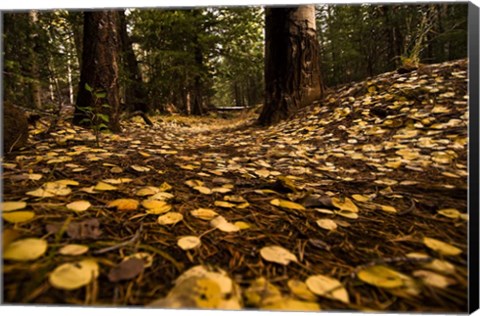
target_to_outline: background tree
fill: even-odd
[[[118,11],[119,18],[118,29],[119,34],[121,68],[123,76],[120,77],[123,85],[125,110],[141,116],[148,125],[153,125],[153,124],[147,115],[149,109],[146,90],[141,71],[139,67],[138,63],[127,28],[127,21],[125,11]]]
[[[151,102],[153,108],[163,112],[170,108],[185,114],[200,114],[214,105],[221,106],[231,106],[235,104],[257,104],[261,101],[263,81],[262,75],[263,63],[263,13],[261,8],[245,8],[214,8],[183,10],[133,10],[129,17],[132,28],[132,38]]]
[[[140,99],[149,110],[164,113],[174,110],[186,114],[192,114],[194,108],[203,114],[215,106],[251,106],[261,103],[264,96],[264,10],[260,7],[217,7],[185,10],[158,10],[130,9],[126,11],[123,27],[131,43],[117,49],[120,56],[119,68],[120,98],[128,105],[137,104]],[[434,63],[467,57],[467,4],[455,3],[422,5],[408,5],[402,4],[322,5],[316,6],[316,24],[322,80],[328,88],[343,83],[363,80],[370,76],[397,69],[402,63],[402,57],[408,57],[420,49],[418,58],[420,63]],[[21,107],[46,111],[56,111],[75,102],[79,86],[83,39],[83,11],[54,10],[33,12],[4,12],[3,59],[4,99]],[[127,67],[125,62],[134,60],[132,56],[136,59],[139,72],[135,75],[134,67]],[[134,81],[142,92],[127,93],[127,85],[132,92]],[[195,107],[193,100],[197,101],[202,107]],[[427,30],[422,37],[419,30]]]
[[[118,14],[114,11],[93,11],[95,12],[84,12],[84,29],[82,61],[78,94],[73,122],[79,125],[87,125],[90,123],[85,123],[85,119],[90,119],[83,109],[91,108],[94,113],[108,115],[108,126],[111,131],[116,132],[121,131],[120,122],[119,71],[119,59],[118,55],[119,47],[118,22]]]
[[[322,85],[320,75],[318,41],[316,35],[315,8],[313,5],[284,8],[266,8],[265,47],[265,103],[259,119],[260,124],[268,125],[289,117],[299,108],[318,98],[322,95]]]
[[[4,13],[4,31],[3,35],[4,43],[4,99],[16,105],[27,109],[48,110],[56,109],[60,104],[72,103],[79,77],[78,66],[78,60],[73,39],[72,25],[68,23],[69,12],[62,10],[54,11],[40,11],[32,13]],[[35,18],[35,23],[32,23],[32,14]]]
[[[405,61],[416,55],[420,63],[435,63],[467,57],[467,4],[444,4],[414,5],[397,4],[327,5],[317,5],[317,32],[320,45],[322,75],[326,86],[334,86],[338,84],[362,80],[368,77],[397,69]]]

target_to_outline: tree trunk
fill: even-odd
[[[79,89],[73,121],[74,124],[88,126],[83,120],[88,117],[80,108],[90,107],[97,113],[107,114],[109,117],[109,129],[114,132],[121,132],[120,123],[120,110],[119,87],[118,49],[119,43],[117,28],[117,15],[115,11],[95,11],[93,12],[85,12],[84,19],[84,31],[82,61]],[[99,98],[95,97],[96,92],[103,92],[107,95]],[[94,90],[87,92],[86,83]],[[104,104],[108,104],[108,107],[103,107]]]
[[[30,58],[31,65],[30,69],[31,83],[30,83],[32,94],[32,98],[33,104],[36,109],[42,109],[42,102],[41,98],[42,94],[39,65],[38,55],[39,51],[39,35],[37,31],[38,25],[38,12],[32,9],[29,14],[30,27],[32,31],[31,35]]]
[[[291,116],[297,109],[306,105],[321,96],[323,91],[320,77],[319,46],[316,36],[315,5],[306,5],[284,8],[266,8],[265,68],[265,103],[258,122],[263,125],[269,125]]]
[[[148,125],[154,125],[147,116],[149,109],[147,101],[147,95],[138,63],[133,49],[132,42],[127,31],[127,23],[125,13],[123,10],[118,12],[119,20],[119,31],[122,56],[122,64],[126,74],[125,103],[128,109],[133,112],[139,114]]]
[[[195,63],[198,69],[194,79],[194,84],[192,94],[191,110],[191,114],[194,115],[200,116],[204,114],[203,93],[203,83],[199,73],[203,67],[203,54],[200,45],[198,41],[198,36],[195,36],[194,41],[195,48],[194,55],[195,59]]]

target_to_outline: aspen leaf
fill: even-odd
[[[348,294],[346,290],[340,282],[336,279],[323,275],[318,274],[318,275],[309,276],[305,282],[309,290],[316,294],[316,295],[340,301],[349,304],[349,299]]]
[[[20,232],[18,230],[12,229],[5,229],[4,227],[2,234],[2,239],[1,237],[2,243],[2,249],[6,249],[8,245],[12,243],[14,241],[21,236]]]
[[[73,211],[80,212],[86,211],[91,206],[90,202],[89,202],[85,200],[78,200],[80,201],[75,201],[68,204],[66,206],[68,209]]]
[[[232,191],[232,189],[224,187],[216,187],[211,190],[212,192],[223,193],[227,193]]]
[[[269,189],[262,189],[260,190],[261,189],[253,191],[258,194],[264,195],[271,194],[279,194],[279,193],[273,190]]]
[[[430,258],[427,254],[423,253],[415,252],[411,252],[406,255],[406,257],[410,258],[421,259],[428,259]]]
[[[425,284],[436,287],[440,288],[444,288],[449,287],[447,286],[457,283],[452,279],[448,278],[440,274],[431,271],[425,270],[415,270],[417,271],[413,271],[412,275],[421,279],[422,279]]]
[[[87,259],[79,262],[73,263],[66,263],[59,266],[50,274],[49,279],[50,284],[54,287],[59,289],[68,290],[72,290],[80,288],[88,284],[99,275],[99,269],[98,265],[95,261]]]
[[[147,172],[151,170],[150,168],[142,166],[136,165],[132,165],[131,168],[136,171],[139,172]]]
[[[222,294],[228,294],[232,292],[233,288],[233,282],[228,276],[226,272],[220,269],[215,269],[204,267],[206,266],[198,265],[189,269],[180,275],[174,283],[180,283],[187,279],[194,277],[204,277],[214,281],[219,285]]]
[[[147,186],[137,191],[136,194],[138,196],[143,196],[154,195],[160,192],[160,189],[156,187],[151,186]]]
[[[175,224],[179,222],[183,219],[183,215],[181,213],[175,212],[169,212],[165,214],[159,217],[158,216],[157,222],[162,225],[171,225]]]
[[[123,261],[130,260],[128,259],[135,258],[140,259],[144,261],[144,268],[147,268],[152,266],[153,262],[153,258],[152,254],[144,252],[138,252],[123,258]]]
[[[287,284],[291,292],[297,297],[303,300],[310,301],[315,301],[318,299],[317,298],[311,290],[307,287],[306,283],[299,280],[296,280],[290,279]]]
[[[63,186],[67,186],[69,185],[76,186],[80,185],[78,184],[80,183],[74,180],[65,179],[63,180],[58,180],[54,182],[53,183]]]
[[[316,222],[318,226],[326,230],[334,230],[337,228],[337,224],[332,220],[328,219],[319,219],[321,220],[317,220]]]
[[[207,308],[211,309],[218,308],[222,301],[222,296],[218,284],[214,281],[205,277],[191,277],[182,280],[181,282],[177,281],[173,289],[171,289],[167,296],[164,298],[159,299],[149,304],[150,307],[177,308]]]
[[[204,186],[204,183],[202,181],[198,180],[188,180],[184,182],[186,183],[185,184],[190,187],[192,188],[195,187],[200,186]]]
[[[352,198],[355,200],[359,202],[368,202],[369,200],[370,199],[366,196],[358,194],[354,194],[353,193]]]
[[[287,298],[279,299],[269,304],[262,305],[261,308],[263,310],[268,310],[291,311],[320,311],[320,305],[315,302],[308,302],[288,297]]]
[[[157,215],[169,212],[172,208],[172,206],[166,202],[165,201],[153,200],[145,200],[143,201],[142,202],[142,206],[143,206],[147,209],[147,213]]]
[[[26,195],[31,195],[37,197],[52,197],[57,195],[61,196],[65,196],[71,193],[71,189],[63,185],[57,183],[51,182],[47,183],[46,183],[41,187],[35,190],[27,192]]]
[[[286,200],[278,199],[274,199],[270,201],[270,204],[284,208],[297,210],[304,211],[305,209],[305,207],[304,206],[297,203]]]
[[[148,198],[150,200],[156,200],[165,201],[173,198],[174,196],[173,194],[166,192],[160,192],[153,195]]]
[[[1,204],[1,208],[3,212],[7,212],[12,211],[24,209],[27,205],[27,203],[23,201],[8,201],[6,202],[2,202]]]
[[[460,217],[461,213],[456,209],[448,208],[450,209],[442,209],[437,211],[437,213],[446,217],[450,218],[455,219]]]
[[[342,203],[341,199],[335,197],[331,199],[332,204],[336,207],[340,209],[342,211],[346,211],[356,213],[358,213],[358,209],[357,207],[349,198],[345,197],[343,202]]]
[[[191,211],[191,214],[195,217],[199,218],[203,220],[211,220],[217,216],[218,216],[218,212],[217,214],[214,210],[205,208],[201,208]]]
[[[119,184],[128,183],[134,180],[131,179],[129,178],[119,178],[115,179],[105,179],[101,181],[110,184]]]
[[[214,205],[217,206],[224,208],[232,208],[236,206],[237,205],[224,201],[216,201],[215,200]]]
[[[316,208],[314,210],[320,213],[325,214],[335,214],[335,212],[331,210],[328,209]]]
[[[48,246],[46,241],[42,239],[34,238],[27,238],[25,239],[17,240],[11,243],[4,249],[3,258],[8,260],[23,261],[34,260],[38,258],[43,255],[46,251]]]
[[[256,170],[255,173],[256,174],[261,177],[265,178],[269,176],[270,174],[270,172],[266,169],[259,169],[261,170]]]
[[[242,196],[236,195],[227,195],[229,196],[225,196],[224,199],[226,201],[237,203],[242,203],[247,202]]]
[[[2,215],[3,220],[4,220],[11,223],[19,223],[28,221],[34,218],[35,217],[35,213],[31,211],[16,211],[12,212],[4,212]]]
[[[208,195],[212,194],[212,190],[206,187],[202,186],[195,186],[197,187],[193,187],[193,189],[198,191],[199,192],[203,194]]]
[[[110,191],[117,190],[118,188],[114,186],[107,183],[103,182],[100,181],[94,188],[94,190],[101,191]]]
[[[247,229],[251,227],[249,223],[241,221],[238,221],[233,224],[238,227],[238,228],[242,230]]]
[[[213,227],[218,229],[224,232],[236,232],[240,230],[241,229],[237,226],[229,222],[222,216],[218,216],[216,217],[210,221],[210,225]]]
[[[347,211],[340,210],[335,212],[336,215],[339,215],[346,218],[353,219],[357,219],[358,217],[358,213],[351,212]]]
[[[427,237],[424,237],[423,240],[424,244],[431,249],[443,255],[449,255],[453,256],[462,253],[462,250],[449,244],[436,239],[431,238]]]
[[[390,213],[397,213],[397,211],[394,207],[386,205],[378,205],[379,208],[383,211]]]
[[[253,281],[251,285],[245,290],[244,295],[246,299],[247,304],[257,306],[262,306],[279,301],[282,297],[280,290],[275,286],[262,277],[260,277]]]
[[[405,284],[405,280],[410,278],[392,269],[385,266],[379,265],[374,266],[368,267],[358,272],[359,279],[366,283],[373,285],[377,287],[386,288],[395,288],[403,286]]]
[[[137,200],[133,199],[118,199],[113,201],[112,201],[107,204],[107,207],[111,208],[115,207],[117,210],[122,211],[132,211],[137,210],[139,203]]]
[[[424,267],[441,273],[448,274],[454,274],[456,269],[454,265],[447,261],[438,259],[434,259],[434,260],[425,264],[424,263]]]
[[[74,256],[81,255],[85,253],[89,250],[89,247],[85,245],[73,244],[68,244],[70,245],[66,245],[61,248],[60,248],[58,252],[63,255],[69,255]]]
[[[186,250],[187,250],[199,247],[201,244],[201,239],[195,236],[183,236],[185,237],[181,237],[177,242],[177,244],[181,249]]]
[[[198,166],[197,166],[190,164],[186,164],[188,165],[178,165],[181,169],[188,170],[194,170],[200,167]]]
[[[38,174],[32,173],[33,174],[28,174],[27,177],[29,180],[37,181],[40,180],[43,176],[42,174]]]
[[[166,182],[164,182],[160,185],[159,190],[162,192],[164,192],[172,189],[172,186]]]
[[[263,247],[260,251],[260,256],[267,261],[278,263],[284,265],[288,265],[291,261],[296,262],[297,262],[297,260],[296,256],[286,249],[282,247],[278,246],[266,246],[268,247]]]

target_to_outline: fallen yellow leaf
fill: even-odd
[[[353,212],[354,213],[358,213],[358,209],[357,207],[349,198],[345,197],[343,202],[341,199],[335,197],[331,199],[333,205],[343,211]]]
[[[304,211],[305,209],[305,207],[304,206],[297,203],[286,200],[278,199],[274,199],[270,201],[270,204],[284,208],[297,210]]]
[[[70,210],[78,212],[86,211],[91,205],[88,201],[84,200],[78,200],[80,201],[75,201],[70,203],[65,206]]]
[[[11,223],[17,223],[26,222],[34,218],[35,217],[35,213],[31,211],[16,211],[12,212],[4,212],[2,215],[3,220],[4,220]]]
[[[23,201],[7,201],[1,203],[1,208],[3,212],[7,212],[12,211],[24,209],[27,205],[27,203]]]
[[[35,260],[41,256],[46,252],[48,245],[46,241],[42,239],[34,238],[27,238],[25,239],[17,240],[11,243],[4,249],[3,258],[8,260],[23,261]]]
[[[424,244],[431,249],[441,254],[445,255],[449,255],[453,256],[462,253],[462,250],[449,244],[436,239],[431,238],[427,237],[424,237],[423,240]]]
[[[107,204],[107,207],[111,208],[115,207],[117,210],[122,211],[132,211],[137,210],[139,203],[137,200],[131,199],[118,199],[113,201],[112,201]]]

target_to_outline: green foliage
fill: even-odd
[[[102,99],[107,98],[107,93],[102,90],[97,90],[93,88],[87,83],[85,83],[85,90],[91,93],[93,100],[93,106],[86,106],[82,107],[77,105],[77,108],[87,116],[78,123],[83,124],[88,124],[95,134],[96,142],[97,147],[100,147],[100,132],[104,130],[108,131],[108,125],[104,123],[109,123],[110,119],[109,115],[104,113],[100,113],[99,107],[104,108],[110,108],[110,105],[104,103],[100,105]]]
[[[256,96],[256,103],[262,93],[263,51],[263,15],[261,10],[257,8],[207,8],[188,10],[133,10],[129,17],[132,28],[132,37],[137,44],[137,51],[150,96],[156,108],[162,110],[164,105],[172,104],[181,111],[186,112],[188,99],[192,100],[197,80],[200,82],[205,103],[219,105],[231,105],[235,102],[234,87],[241,85],[245,91],[256,90],[250,94]]]
[[[467,56],[467,18],[468,4],[434,4],[420,5],[392,4],[382,5],[374,4],[352,5],[321,5],[317,7],[317,32],[320,43],[321,51],[322,75],[327,86],[359,80],[381,73],[394,70],[402,64],[436,63],[448,60],[463,58]]]
[[[78,68],[78,60],[73,39],[73,26],[69,19],[69,12],[62,10],[54,11],[37,11],[38,21],[34,23],[30,22],[29,12],[12,12],[4,13],[3,43],[4,77],[4,99],[27,108],[33,106],[33,93],[31,84],[34,79],[32,72],[33,61],[33,54],[37,60],[39,83],[42,90],[42,101],[43,105],[63,103],[71,103],[69,92],[71,86],[74,94],[79,75]]]

